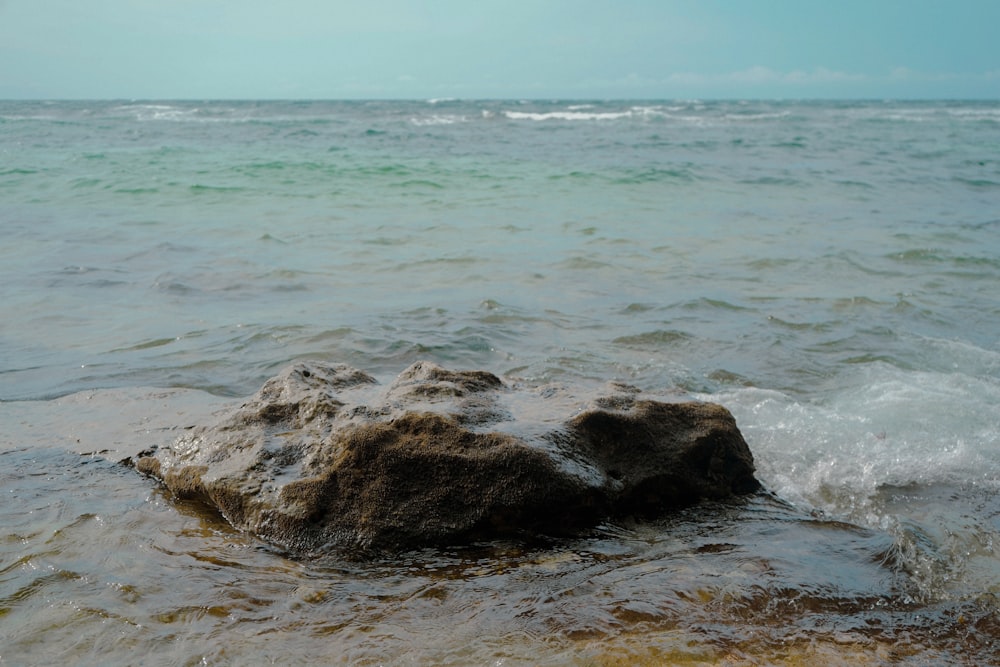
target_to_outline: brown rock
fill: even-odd
[[[451,371],[426,362],[415,363],[384,388],[367,374],[347,366],[300,361],[267,382],[258,393],[216,423],[194,429],[170,445],[143,454],[134,462],[138,470],[161,480],[178,497],[197,498],[215,507],[235,526],[299,552],[341,547],[388,551],[502,535],[571,534],[610,516],[651,516],[707,498],[724,498],[757,490],[752,456],[728,410],[714,403],[641,401],[635,388],[613,384],[594,397],[557,386],[518,389],[483,371]]]

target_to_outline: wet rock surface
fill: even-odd
[[[333,548],[387,551],[501,536],[565,535],[575,533],[610,517],[650,517],[706,499],[722,499],[758,490],[751,453],[728,410],[714,403],[648,400],[636,388],[614,382],[588,392],[558,385],[519,387],[484,371],[454,371],[418,361],[386,386],[357,368],[316,362],[297,362],[266,382],[247,402],[221,414],[214,423],[193,427],[173,442],[139,454],[132,460],[139,471],[162,481],[178,498],[197,499],[216,508],[235,526],[294,551],[320,551]]]

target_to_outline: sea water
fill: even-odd
[[[0,102],[0,664],[589,664],[824,660],[987,663],[1000,657],[1000,246],[1000,104],[994,102],[430,101],[349,102]],[[250,394],[282,366],[301,357],[345,362],[387,379],[416,360],[491,371],[517,383],[625,381],[645,390],[720,402],[732,411],[756,458],[765,493],[736,506],[702,506],[653,524],[605,525],[580,540],[527,545],[508,543],[421,552],[374,563],[296,560],[159,491],[153,483],[99,456],[80,456],[81,444],[141,432],[153,396],[163,396],[156,418],[167,425],[180,400],[208,405]]]

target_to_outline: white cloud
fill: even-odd
[[[720,77],[721,82],[727,82],[746,84],[772,83],[783,78],[783,75],[769,68],[761,66],[755,66],[746,70],[734,72]]]

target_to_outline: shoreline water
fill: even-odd
[[[5,661],[33,665],[39,657],[82,664],[126,664],[141,645],[157,652],[148,665],[207,658],[210,665],[265,658],[379,664],[662,664],[664,660],[698,664],[794,664],[851,659],[859,664],[973,664],[1000,655],[996,574],[1000,566],[981,520],[1000,521],[1000,500],[995,488],[947,485],[882,486],[852,522],[816,507],[793,505],[768,488],[742,501],[700,504],[652,522],[604,524],[583,537],[524,542],[508,541],[415,551],[364,563],[336,554],[302,561],[237,531],[207,507],[172,498],[151,481],[116,463],[136,447],[172,440],[233,402],[193,390],[94,390],[52,401],[8,403],[23,431],[5,434],[2,484],[20,501],[19,529],[5,541],[8,556],[15,535],[25,553],[3,572],[31,569],[35,584],[6,598]],[[47,652],[57,625],[29,628],[55,609],[67,625],[93,635],[93,650],[67,638]],[[171,590],[164,578],[178,566],[206,588]],[[122,524],[129,529],[99,560],[86,555],[101,534],[119,535]],[[283,642],[266,639],[247,629],[261,622],[288,636]],[[177,644],[171,629],[178,625],[189,633],[186,647]],[[439,623],[450,628],[449,639],[433,634]],[[9,526],[14,509],[8,506],[3,521]],[[241,637],[241,647],[231,645],[233,631]],[[962,537],[962,524],[978,532]],[[766,469],[780,462],[757,459]],[[277,572],[280,583],[262,583]],[[81,408],[92,420],[80,422]],[[119,627],[109,638],[107,624]]]
[[[846,657],[871,664],[986,664],[997,661],[1000,512],[1000,311],[994,294],[1000,281],[1000,104],[972,102],[539,102],[128,102],[0,103],[0,441],[0,664],[77,663],[222,664],[288,658],[360,663],[620,664],[624,660],[798,664]],[[142,477],[88,454],[143,447],[254,391],[281,366],[304,357],[348,363],[383,378],[422,358],[453,368],[484,369],[518,383],[623,381],[655,394],[677,392],[720,403],[735,413],[768,493],[737,507],[710,507],[651,526],[609,525],[580,541],[419,553],[362,568],[343,562],[297,562],[189,505],[175,502]]]

